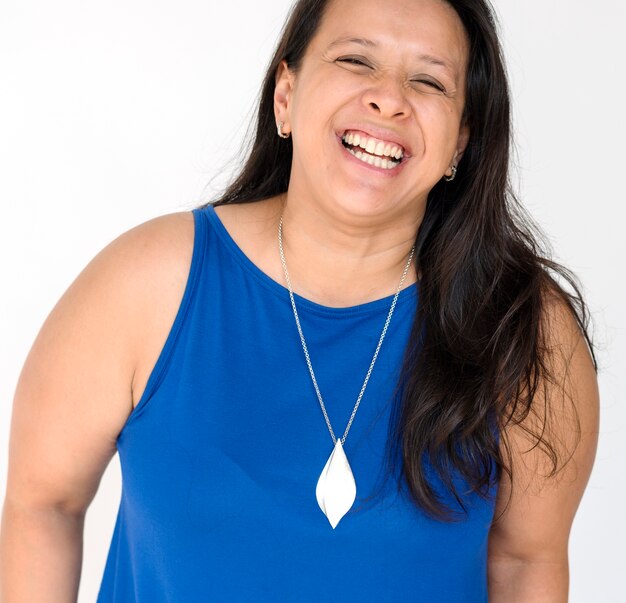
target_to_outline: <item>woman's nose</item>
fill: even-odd
[[[382,78],[368,89],[364,95],[363,100],[370,110],[374,111],[380,116],[389,118],[394,117],[403,117],[409,114],[409,105],[406,95],[406,91],[401,83],[395,78],[390,76]]]

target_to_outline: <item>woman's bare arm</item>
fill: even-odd
[[[7,490],[3,509],[0,548],[0,598],[3,603],[76,602],[81,568],[84,515],[98,488],[102,474],[116,450],[116,438],[140,396],[148,376],[171,327],[184,290],[190,263],[193,239],[193,218],[189,212],[160,217],[129,231],[105,248],[83,271],[54,308],[37,337],[25,363],[16,388],[11,428]]]
[[[496,518],[503,512],[512,491],[510,504],[499,521],[492,526],[489,543],[489,602],[494,603],[567,603],[569,587],[568,541],[573,520],[591,472],[597,447],[599,415],[599,396],[596,376],[589,350],[573,318],[562,304],[554,302],[548,311],[548,341],[551,352],[551,367],[556,383],[540,388],[534,402],[534,411],[524,424],[540,432],[545,418],[546,436],[565,459],[575,450],[572,457],[562,470],[552,477],[546,477],[551,467],[545,455],[520,426],[507,430],[513,461],[513,485],[506,477],[501,481],[496,508]],[[580,441],[576,447],[578,424],[580,428]]]

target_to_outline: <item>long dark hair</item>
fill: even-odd
[[[549,356],[546,322],[548,299],[559,299],[572,314],[583,334],[598,369],[588,329],[589,315],[577,278],[568,269],[549,259],[548,244],[510,190],[509,169],[511,142],[509,89],[493,11],[487,0],[447,0],[463,22],[470,45],[464,118],[471,136],[454,181],[438,183],[429,194],[425,215],[416,237],[415,268],[420,275],[418,304],[397,388],[397,404],[391,426],[389,458],[401,458],[403,473],[415,504],[431,516],[443,520],[454,520],[458,515],[439,498],[423,467],[426,458],[464,511],[464,492],[459,492],[454,474],[460,474],[470,491],[486,497],[504,472],[512,478],[512,456],[503,428],[519,424],[536,446],[546,452],[553,476],[569,457],[550,436],[547,408],[541,414],[532,404],[554,379]],[[292,71],[297,72],[309,43],[318,28],[329,0],[300,0],[294,5],[266,74],[261,91],[255,134],[244,168],[213,206],[262,200],[288,191],[292,156],[291,141],[276,136],[273,96],[277,68],[284,58]],[[532,412],[544,419],[538,423],[525,420]],[[400,456],[392,452],[400,445]]]

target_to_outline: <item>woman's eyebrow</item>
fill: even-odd
[[[331,43],[328,47],[329,50],[337,46],[343,45],[349,43],[353,43],[361,45],[367,47],[373,47],[378,46],[377,42],[364,38],[354,37],[348,36],[339,38]]]
[[[360,45],[366,47],[377,47],[380,45],[375,41],[365,38],[346,36],[337,39],[329,44],[328,51],[336,47],[351,43]],[[454,71],[454,68],[451,62],[439,57],[429,54],[419,54],[415,57],[419,60],[437,66],[441,66],[450,70]]]

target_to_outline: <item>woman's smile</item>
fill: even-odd
[[[379,176],[388,177],[398,175],[410,156],[403,143],[397,135],[379,129],[373,132],[371,127],[366,131],[360,128],[349,128],[341,135],[337,135],[337,140],[341,147],[342,156],[356,166],[366,168],[370,173]]]

